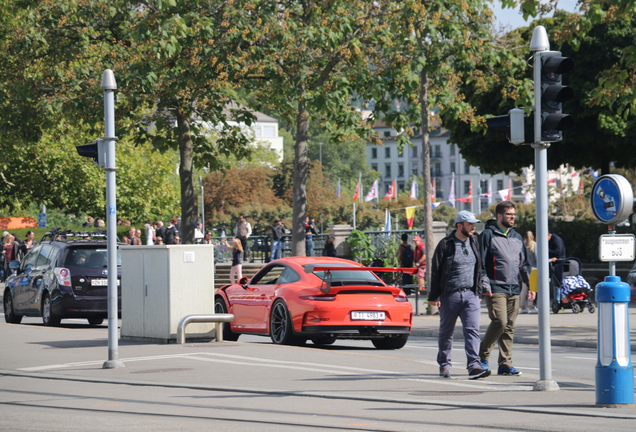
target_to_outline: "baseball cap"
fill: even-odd
[[[465,222],[472,223],[476,223],[481,222],[475,218],[474,214],[466,210],[462,211],[460,211],[457,215],[455,221],[455,223],[461,223]]]
[[[422,241],[421,237],[419,236],[415,236],[413,239],[413,241]]]

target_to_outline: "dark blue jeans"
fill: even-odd
[[[464,342],[467,360],[467,368],[469,371],[480,365],[479,349],[480,347],[480,334],[479,336],[481,310],[479,298],[471,291],[459,292],[445,293],[440,296],[440,305],[439,309],[440,319],[440,326],[438,340],[438,345],[439,349],[437,359],[438,364],[443,368],[451,368],[452,364],[451,359],[453,336],[457,318],[459,317],[462,323],[463,328]]]

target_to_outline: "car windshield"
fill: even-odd
[[[338,283],[343,285],[356,284],[363,284],[384,285],[378,279],[374,273],[370,271],[358,270],[347,270],[347,267],[354,268],[360,268],[357,266],[342,264],[334,264],[330,263],[328,264],[324,264],[324,266],[334,267],[335,266],[344,268],[341,270],[331,270],[332,277],[331,284]],[[324,281],[325,278],[325,271],[317,271],[312,273]],[[319,267],[322,265],[318,263],[314,267]]]
[[[67,255],[65,261],[64,266],[69,266],[91,268],[105,268],[107,265],[107,248],[84,247],[86,248],[72,248]],[[121,257],[119,249],[117,252],[117,265],[121,267]]]

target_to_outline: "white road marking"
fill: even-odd
[[[596,361],[598,359],[596,358],[580,357],[571,357],[567,356],[563,358],[573,359],[577,359],[590,360]]]

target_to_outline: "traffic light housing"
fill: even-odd
[[[562,85],[562,74],[574,70],[574,64],[573,60],[567,57],[562,57],[561,52],[555,51],[545,51],[534,54],[539,57],[539,64],[541,68],[541,78],[538,89],[535,86],[535,91],[541,91],[541,142],[557,142],[563,139],[562,131],[572,128],[574,125],[574,116],[562,113],[562,103],[566,101],[574,98],[574,92],[572,88],[567,86]]]
[[[106,165],[105,147],[103,139],[98,139],[89,144],[79,145],[76,146],[77,151],[80,156],[92,158],[96,165],[101,167],[105,167]]]
[[[509,111],[510,114],[486,118],[488,128],[494,131],[506,133],[509,142],[517,145],[526,142],[525,137],[525,129],[524,125],[525,119],[525,114],[522,108],[514,108]]]

